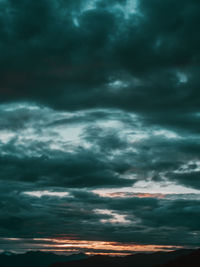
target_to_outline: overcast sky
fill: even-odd
[[[20,252],[32,249],[63,251],[68,253],[82,251],[91,253],[98,252],[110,252],[127,253],[133,250],[149,250],[170,249],[182,247],[195,247],[199,245],[200,223],[200,92],[199,88],[200,62],[200,0],[84,0],[0,0],[0,208],[0,251],[9,250]]]

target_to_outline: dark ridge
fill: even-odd
[[[154,267],[200,267],[200,249],[197,250],[192,252],[186,255],[179,256],[178,258],[171,260],[167,263],[163,264],[161,264]]]
[[[0,267],[47,267],[51,265],[56,262],[65,262],[83,259],[87,257],[86,255],[81,253],[79,254],[74,254],[69,256],[59,255],[53,253],[37,251],[31,251],[24,254],[16,254],[4,253],[0,254]]]
[[[119,257],[101,256],[100,255],[96,256],[92,256],[86,259],[76,261],[72,262],[58,262],[51,265],[50,267],[103,267],[112,267],[116,266],[121,267],[153,267],[156,265],[163,264],[180,256],[188,254],[192,252],[192,250],[176,250],[178,251],[168,252],[163,252],[149,253],[151,254],[145,253],[139,253],[123,257]]]

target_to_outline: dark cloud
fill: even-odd
[[[86,8],[88,4],[84,1],[79,1],[75,4],[70,1],[65,2],[57,1],[41,1],[37,3],[21,1],[17,4],[12,1],[1,2],[7,13],[1,15],[3,37],[1,46],[2,70],[1,96],[2,101],[23,100],[31,100],[41,102],[57,108],[68,109],[76,109],[96,107],[115,107],[136,111],[141,113],[150,114],[149,118],[153,117],[153,122],[164,123],[181,123],[186,115],[199,110],[198,69],[199,50],[198,25],[199,19],[198,12],[200,4],[196,1],[176,1],[176,5],[169,0],[164,4],[153,1],[138,1],[138,7],[139,13],[134,13],[125,19],[119,9],[114,8],[117,3],[115,1],[107,4],[102,1],[100,6],[93,9]],[[139,79],[140,83],[136,84],[132,79],[127,89],[122,88],[117,92],[108,91],[106,85],[111,78],[120,79],[125,75]],[[79,27],[74,24],[74,18],[78,19]],[[175,118],[170,114],[176,114]]]
[[[199,121],[200,117],[199,70],[200,51],[199,24],[200,3],[196,0],[167,1],[149,0],[138,0],[136,10],[133,1],[118,0],[106,1],[67,1],[57,0],[23,1],[1,0],[0,7],[3,11],[0,15],[0,151],[0,203],[1,207],[0,220],[0,234],[5,237],[23,237],[27,238],[56,236],[69,234],[81,239],[102,240],[167,245],[198,245],[199,228],[199,174],[200,170],[199,151]],[[102,189],[101,193],[110,192],[118,192],[126,189],[130,197],[111,197],[95,194],[94,189]],[[34,196],[33,191],[46,191],[54,192],[68,192],[65,197],[48,195]],[[160,198],[153,195],[146,197],[139,195],[142,189],[152,193],[157,189],[165,198]]]
[[[66,155],[60,158],[49,159],[45,157],[33,158],[34,157],[28,158],[7,157],[5,156],[0,158],[1,170],[1,179],[16,181],[29,182],[38,182],[40,186],[46,186],[79,187],[120,186],[125,186],[132,185],[133,181],[124,178],[120,178],[115,169],[114,163],[111,167],[111,163],[107,163],[102,158],[98,159],[98,155],[91,152],[87,152],[81,151],[80,152]]]

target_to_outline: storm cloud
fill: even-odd
[[[199,121],[200,117],[199,64],[200,56],[199,19],[200,3],[195,0],[167,1],[151,0],[115,0],[110,1],[98,0],[63,1],[59,0],[22,1],[2,0],[0,4],[0,91],[0,220],[1,250],[7,245],[9,249],[13,249],[10,241],[6,243],[6,238],[18,238],[22,239],[68,237],[80,240],[102,241],[179,246],[197,246],[199,233],[200,153]]]

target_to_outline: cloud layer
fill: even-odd
[[[0,235],[4,238],[41,238],[72,237],[81,240],[109,241],[130,243],[180,246],[197,246],[200,228],[199,221],[200,165],[199,155],[200,147],[199,128],[200,110],[199,77],[200,41],[198,32],[200,3],[195,0],[167,1],[149,0],[128,1],[123,0],[107,1],[67,1],[57,0],[23,1],[1,0],[0,6],[4,11],[0,16],[0,63],[1,74],[0,94],[0,204],[2,208],[0,214]],[[0,248],[5,247],[5,239]]]

